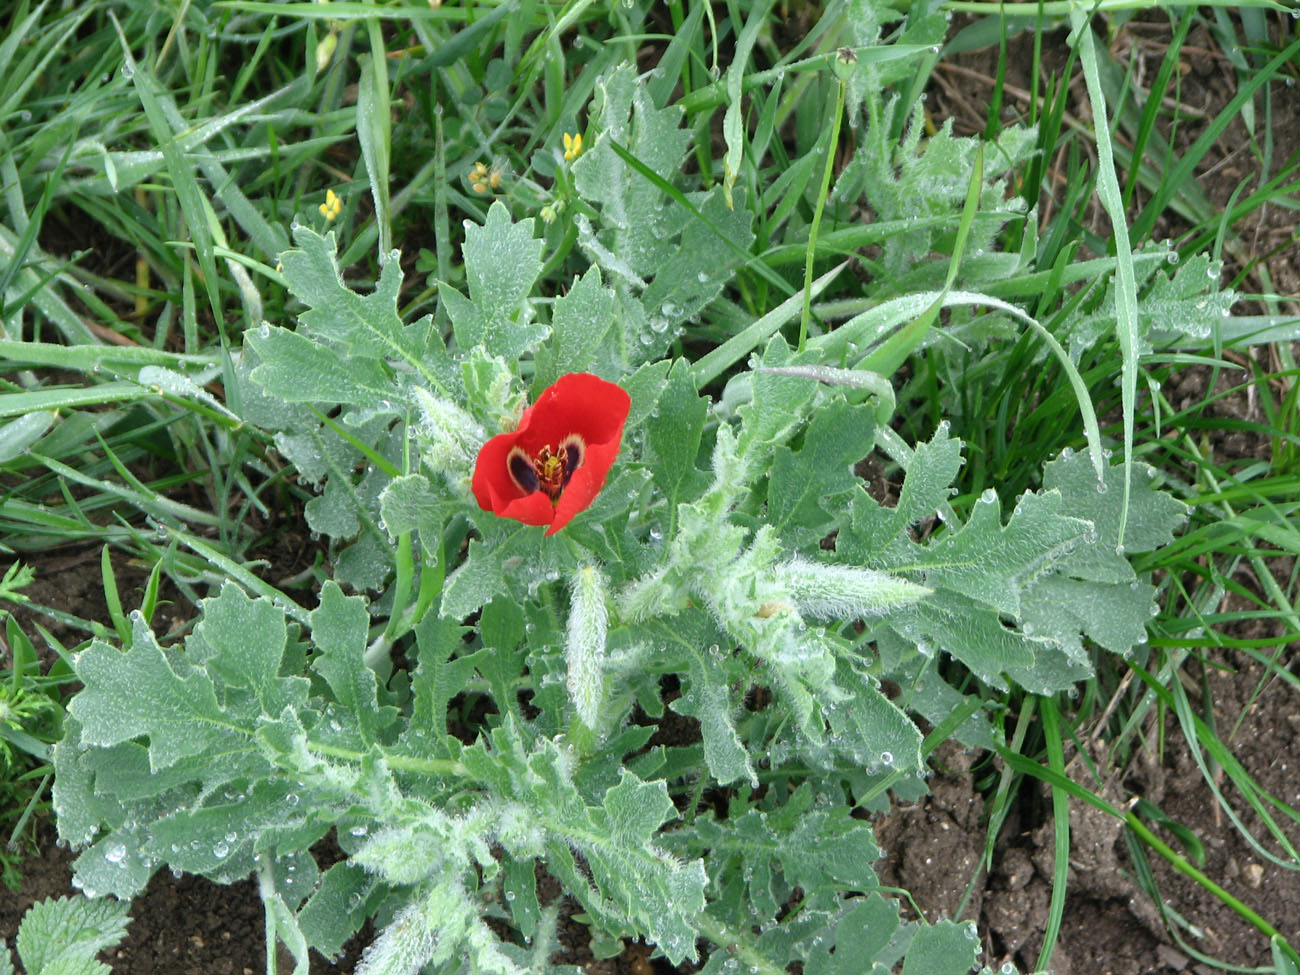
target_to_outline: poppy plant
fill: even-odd
[[[570,373],[561,377],[525,409],[516,430],[490,438],[479,451],[472,482],[472,490],[481,509],[534,526],[549,525],[546,535],[554,534],[590,505],[604,485],[608,472],[619,452],[622,432],[630,407],[630,397],[621,387],[586,373]]]

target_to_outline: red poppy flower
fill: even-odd
[[[525,409],[516,431],[492,437],[479,451],[471,488],[482,509],[532,525],[549,525],[546,535],[554,534],[593,502],[619,452],[623,428],[630,409],[630,396],[618,386],[587,373],[573,373],[562,376]]]

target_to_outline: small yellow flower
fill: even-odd
[[[571,134],[567,132],[563,134],[564,158],[567,161],[572,161],[578,157],[582,150],[583,140],[581,133]]]
[[[469,179],[475,192],[483,195],[499,190],[502,176],[500,169],[495,167],[490,169],[487,165],[481,162],[476,162],[469,174]]]
[[[327,189],[326,200],[319,207],[319,211],[328,221],[332,221],[338,217],[341,212],[342,205],[342,201],[332,189]]]

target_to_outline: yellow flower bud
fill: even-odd
[[[571,161],[577,158],[582,150],[583,139],[581,133],[571,134],[567,132],[563,134],[564,158],[567,161]]]
[[[319,206],[319,211],[328,221],[332,221],[338,217],[341,212],[342,205],[342,201],[332,189],[327,189],[326,198],[325,202]]]
[[[494,167],[490,169],[487,165],[481,162],[476,162],[468,175],[469,180],[474,191],[479,194],[486,194],[497,191],[500,187],[502,176],[500,169]]]

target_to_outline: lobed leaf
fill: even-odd
[[[121,942],[127,932],[129,904],[108,899],[90,899],[83,897],[62,897],[37,902],[26,912],[17,932],[16,945],[20,959],[28,972],[37,975],[61,970],[69,973],[80,970],[107,973],[107,967],[94,961],[94,955]]]
[[[84,687],[68,707],[81,726],[81,739],[85,744],[107,746],[145,736],[149,739],[149,760],[152,769],[165,769],[185,758],[207,753],[240,752],[250,745],[239,716],[251,717],[251,709],[219,704],[211,676],[182,659],[169,660],[139,616],[133,620],[133,640],[130,648],[119,651],[98,640],[81,653],[74,668]]]

